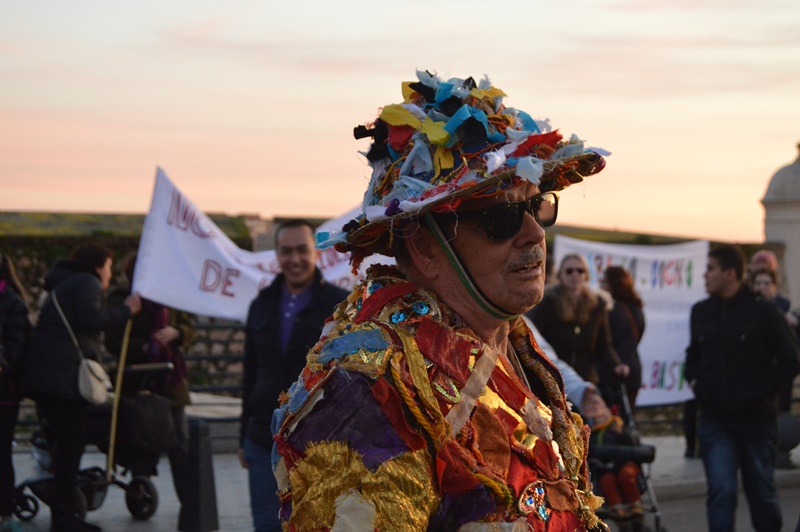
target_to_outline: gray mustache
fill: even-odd
[[[510,266],[511,269],[515,269],[523,267],[531,263],[544,260],[546,257],[546,252],[540,247],[536,246],[525,252],[519,256],[517,262],[516,262]]]

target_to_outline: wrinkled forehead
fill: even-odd
[[[530,198],[540,193],[538,185],[526,181],[519,185],[498,191],[490,195],[473,197],[469,199],[464,200],[458,210],[469,212],[481,209],[494,204],[500,203],[519,202]]]

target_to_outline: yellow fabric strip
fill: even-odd
[[[419,129],[421,126],[421,121],[413,114],[401,105],[396,104],[384,106],[380,116],[383,121],[392,126],[410,126]]]
[[[430,117],[426,117],[421,126],[421,130],[428,138],[429,142],[433,145],[442,146],[446,144],[450,138],[450,134],[444,129],[445,122],[434,122]]]
[[[416,92],[409,86],[415,82],[408,81],[406,82],[402,82],[401,89],[402,95],[404,99],[404,103],[411,103],[411,96]]]
[[[494,87],[489,88],[491,89],[486,90],[474,88],[470,91],[470,95],[475,97],[481,99],[488,97],[493,99],[497,97],[503,97],[507,96],[501,89]]]
[[[452,169],[454,165],[453,151],[442,146],[437,146],[433,159],[437,177],[444,171]]]
[[[414,386],[418,393],[423,404],[428,411],[434,418],[436,434],[436,443],[437,448],[440,446],[449,433],[445,419],[440,410],[434,395],[429,381],[424,358],[417,345],[415,340],[404,330],[396,329],[395,331],[400,338],[403,344],[403,349]]]

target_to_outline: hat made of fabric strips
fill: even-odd
[[[432,73],[417,71],[417,82],[403,82],[403,103],[384,106],[374,123],[354,128],[355,138],[371,137],[373,141],[365,155],[373,171],[364,199],[361,213],[336,233],[318,233],[317,248],[333,247],[342,252],[351,252],[351,262],[355,268],[365,257],[376,253],[392,256],[393,228],[404,221],[416,218],[428,211],[443,212],[455,210],[464,199],[490,196],[526,182],[537,184],[542,192],[560,190],[604,169],[606,151],[596,148],[585,148],[583,141],[574,135],[567,139],[551,127],[548,119],[534,119],[524,111],[504,106],[505,93],[492,85],[488,76],[476,83],[473,78],[444,80]]]

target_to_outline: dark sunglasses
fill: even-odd
[[[437,216],[443,216],[461,219],[481,218],[488,238],[495,241],[502,241],[512,238],[518,234],[522,226],[525,213],[530,213],[538,224],[543,228],[551,227],[556,222],[558,207],[558,194],[554,192],[545,192],[523,201],[507,203],[498,203],[481,210],[473,212],[457,212]]]
[[[571,275],[576,272],[582,275],[586,272],[583,268],[564,268],[566,269],[564,271],[566,275]]]

